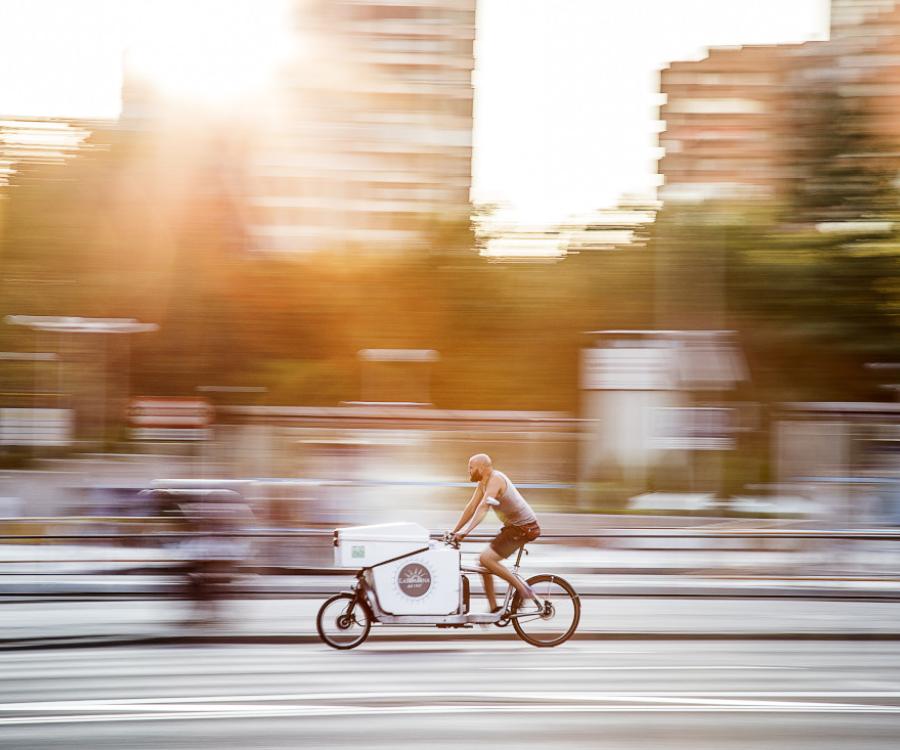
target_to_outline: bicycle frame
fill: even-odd
[[[375,589],[367,582],[366,573],[372,568],[365,568],[357,574],[357,583],[350,593],[354,594],[356,602],[362,601],[368,608],[372,616],[374,624],[403,626],[428,625],[435,625],[451,627],[462,627],[472,624],[491,624],[519,617],[532,617],[538,614],[534,612],[518,614],[510,611],[516,587],[509,585],[500,610],[496,613],[463,613],[464,605],[461,591],[458,609],[456,613],[445,615],[394,615],[386,612],[381,608]],[[489,570],[476,566],[460,565],[460,573],[469,573],[490,574]],[[518,572],[520,567],[522,555],[525,550],[523,545],[519,550],[511,572],[519,580]]]

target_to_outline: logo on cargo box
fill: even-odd
[[[353,545],[351,549],[351,557],[355,559],[361,558],[365,558],[366,554],[364,545]]]
[[[410,597],[415,598],[423,596],[429,591],[432,581],[431,573],[424,565],[417,563],[410,563],[401,568],[398,574],[397,582],[401,592]]]

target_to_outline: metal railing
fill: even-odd
[[[690,539],[741,538],[754,539],[771,538],[794,539],[824,539],[900,541],[900,530],[888,529],[844,529],[830,530],[796,529],[653,529],[624,528],[596,531],[589,533],[543,533],[537,542],[557,540],[595,540],[619,538],[644,539]],[[248,529],[239,531],[170,531],[148,532],[15,534],[0,534],[0,543],[30,540],[114,540],[141,539],[146,540],[200,537],[243,538],[332,538],[333,531],[324,529]],[[495,533],[467,535],[466,541],[488,541],[494,538]],[[431,538],[438,539],[442,534],[432,533]]]

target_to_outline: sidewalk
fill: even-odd
[[[538,544],[523,561],[522,576],[543,572],[564,576],[583,596],[618,597],[737,597],[869,599],[900,600],[900,577],[897,573],[896,542],[862,551],[846,548],[790,552],[781,550],[614,549]],[[61,597],[152,598],[177,596],[184,583],[176,568],[190,554],[176,546],[164,548],[61,544],[0,544],[0,597],[34,598]],[[353,572],[322,565],[311,567],[270,565],[252,560],[229,590],[229,596],[314,597],[347,588],[353,582]],[[471,561],[480,545],[468,545],[464,559]],[[470,576],[473,592],[480,592],[480,575]]]
[[[707,548],[684,547],[691,540],[673,539],[628,539],[629,547],[617,546],[622,540],[606,540],[602,546],[579,546],[547,542],[533,544],[522,561],[523,570],[604,575],[619,573],[650,574],[721,573],[780,576],[813,575],[900,576],[900,542],[832,543],[828,540],[811,540],[794,550],[784,546],[791,541],[778,539],[750,540],[757,548],[742,546],[746,541],[739,539],[706,540]],[[193,556],[189,542],[173,542],[164,547],[61,543],[33,544],[0,544],[0,579],[26,574],[43,575],[107,575],[157,567],[161,569]],[[333,550],[329,539],[291,542],[255,541],[246,563],[247,567],[332,568]],[[464,543],[462,559],[474,561],[484,542]]]
[[[189,624],[191,609],[188,602],[171,600],[76,601],[72,602],[0,601],[0,649],[73,645],[113,645],[125,643],[316,643],[315,617],[322,599],[247,599],[222,602],[218,622],[205,625]],[[578,638],[607,639],[900,639],[900,602],[851,602],[755,599],[666,599],[645,597],[630,599],[583,599]],[[432,628],[374,628],[372,637],[398,640],[489,639],[517,637],[511,628],[476,627],[471,629],[447,630]],[[475,599],[472,611],[479,611],[485,603]]]
[[[608,574],[587,573],[556,569],[547,569],[569,581],[583,598],[675,598],[679,597],[712,598],[829,599],[883,601],[900,601],[900,580],[822,576],[790,578],[762,576],[752,577],[702,575]],[[76,602],[86,598],[106,599],[111,602],[137,598],[176,598],[184,588],[184,578],[177,575],[74,575],[58,574],[52,575],[24,574],[20,575],[0,575],[0,607],[4,600],[20,601],[56,599]],[[334,592],[349,589],[354,579],[345,575],[250,575],[240,577],[228,586],[227,596],[234,598],[322,598]],[[470,576],[472,595],[481,595],[481,582],[479,576]]]

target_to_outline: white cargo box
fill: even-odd
[[[335,531],[335,566],[340,567],[361,568],[370,566],[429,547],[429,531],[416,523],[390,523],[376,525],[349,527]]]
[[[374,591],[381,609],[392,615],[448,615],[458,611],[460,604],[460,551],[432,542],[429,551],[409,556],[378,566],[367,572],[368,580]]]

